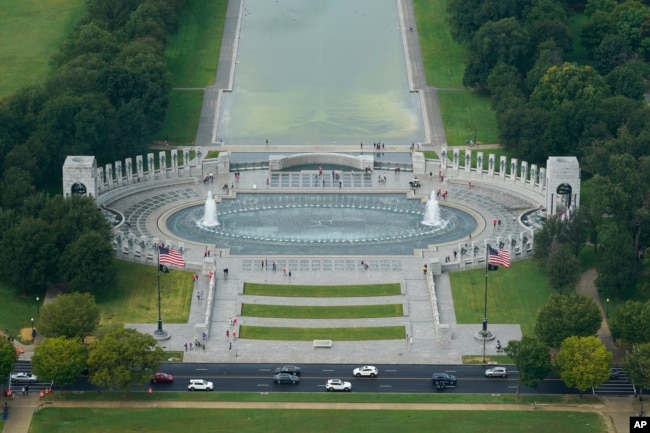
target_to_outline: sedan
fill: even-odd
[[[501,377],[506,378],[507,376],[507,371],[506,367],[492,367],[494,368],[486,369],[485,372],[485,376],[489,378],[494,377]]]
[[[286,366],[279,367],[275,369],[274,374],[282,373],[286,373],[291,374],[296,376],[300,376],[301,375],[301,371],[300,367],[291,365],[284,365]]]
[[[298,376],[286,373],[278,373],[273,376],[273,379],[274,383],[279,384],[286,383],[295,384],[299,383],[300,379]]]
[[[355,368],[353,371],[353,375],[357,377],[365,376],[368,377],[375,377],[378,375],[378,371],[377,367],[373,366],[361,366],[363,367]]]
[[[340,379],[329,379],[326,383],[325,387],[327,391],[343,391],[347,392],[351,391],[352,386],[350,382],[344,381]]]
[[[38,382],[38,377],[32,373],[20,372],[21,373],[16,373],[11,375],[11,380],[14,382],[33,383]]]
[[[174,379],[173,375],[162,372],[157,372],[151,380],[152,382],[157,383],[172,383]]]

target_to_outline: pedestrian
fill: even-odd
[[[232,342],[230,342],[229,345],[229,351],[233,350],[232,349]]]
[[[189,342],[189,350],[192,351],[193,349],[193,343],[191,342]]]
[[[292,273],[290,270],[288,273],[289,278],[291,278],[292,274]]]
[[[205,341],[207,340],[207,336],[206,332],[202,332],[202,340]]]
[[[497,221],[498,226],[501,226],[501,219],[498,219],[498,223]]]
[[[189,351],[188,350],[188,346],[187,343],[184,343],[185,352]]]
[[[272,270],[275,272],[277,268],[277,266],[275,262],[276,261],[273,261],[272,266]]]
[[[197,296],[196,294],[197,298],[197,301],[200,301],[200,292],[197,292]]]
[[[226,337],[229,338],[230,334],[229,330],[226,330]]]
[[[263,259],[261,262],[261,269],[264,270],[264,267],[265,263]]]
[[[26,394],[26,386],[23,386],[22,389],[22,395],[25,396]]]
[[[236,326],[237,324],[237,320],[236,316],[233,320],[233,325]]]
[[[283,276],[287,277],[285,276],[287,276],[287,272],[286,268],[283,268]]]
[[[497,220],[495,217],[493,220],[493,227],[496,227],[497,221]]]
[[[232,326],[233,322],[231,317],[229,317],[229,325]]]
[[[233,339],[237,340],[235,339],[237,339],[237,334],[234,330],[233,333]]]

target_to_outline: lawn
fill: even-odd
[[[488,272],[488,292],[487,315],[490,324],[520,324],[524,335],[531,335],[539,308],[547,302],[552,291],[548,279],[533,260],[513,262],[510,268],[501,267],[495,272]],[[475,323],[478,327],[482,320],[484,311],[485,269],[451,273],[450,277],[456,317],[459,324],[470,324]]]
[[[214,84],[221,45],[228,0],[188,0],[180,19],[178,32],[170,39],[165,52],[167,66],[172,76],[172,88],[182,88],[194,90],[173,90],[169,96],[170,101],[164,125],[158,136],[161,141],[166,137],[172,145],[190,145],[194,143],[200,115],[203,97],[203,88]]]
[[[339,319],[362,318],[391,317],[399,317],[404,315],[402,304],[367,305],[349,306],[297,306],[277,305],[243,304],[242,311],[242,316],[261,317],[288,318],[323,319]]]
[[[413,4],[416,16],[418,35],[422,53],[427,81],[431,85],[441,88],[462,87],[462,78],[464,69],[463,60],[463,50],[461,46],[452,40],[449,28],[446,23],[447,16],[447,0],[414,0]]]
[[[0,285],[0,299],[3,299],[0,303],[0,329],[9,335],[19,337],[21,328],[31,328],[31,318],[37,319],[37,312],[36,295],[25,296],[22,292],[17,293],[14,288],[9,288],[4,285]],[[43,297],[41,294],[40,299],[40,304],[42,307]]]
[[[343,412],[334,410],[197,409],[139,409],[49,408],[34,414],[30,433],[96,433],[110,431],[120,432],[159,433],[174,433],[190,429],[193,433],[214,432],[217,425],[218,431],[256,433],[330,432],[335,431],[340,433],[413,431],[418,432],[431,431],[433,426],[443,426],[446,433],[474,432],[491,433],[518,433],[524,431],[528,433],[554,432],[589,433],[607,432],[599,415],[592,413],[540,411],[494,411],[356,410]]]
[[[386,296],[395,296],[401,294],[400,283],[394,283],[363,285],[320,286],[314,285],[282,285],[249,283],[244,283],[244,295],[272,296],[289,297],[363,297]]]
[[[305,341],[317,339],[325,339],[337,341],[387,340],[396,339],[404,339],[406,336],[406,332],[403,326],[332,328],[269,327],[253,326],[244,325],[240,327],[240,338],[266,340]]]
[[[477,142],[490,144],[499,143],[495,114],[489,106],[489,99],[472,90],[449,90],[437,92],[440,104],[447,142],[450,145],[465,145],[467,139],[474,139],[476,129]]]
[[[204,91],[201,89],[184,91],[179,90],[170,92],[169,97],[169,104],[162,130],[157,135],[159,141],[163,141],[166,137],[171,144],[177,146],[184,146],[193,145],[195,140],[204,95]]]
[[[96,300],[101,312],[101,319],[100,326],[121,326],[125,323],[142,323],[147,322],[156,323],[158,315],[157,300],[157,268],[125,261],[115,260],[116,274],[115,288],[96,294]],[[161,273],[160,277],[162,317],[165,323],[187,323],[193,288],[192,273],[171,269],[169,273]]]
[[[43,83],[50,72],[49,59],[57,51],[66,36],[85,14],[87,2],[83,0],[27,0],[15,1],[7,0],[0,2],[0,59],[2,66],[2,79],[0,79],[0,97],[7,95],[26,85],[33,85]]]

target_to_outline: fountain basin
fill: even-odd
[[[421,224],[425,210],[425,204],[418,199],[408,199],[405,194],[293,194],[243,193],[233,199],[225,198],[217,205],[219,225],[212,227],[201,225],[205,206],[198,204],[172,212],[164,222],[165,227],[177,237],[192,242],[230,249],[233,254],[249,255],[264,254],[290,255],[301,254],[336,255],[412,255],[414,249],[425,248],[432,244],[448,243],[468,236],[477,226],[477,222],[468,212],[441,204],[441,218],[448,222],[442,227],[432,227]]]

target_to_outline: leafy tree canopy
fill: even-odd
[[[557,294],[551,295],[549,302],[540,309],[534,329],[539,339],[550,347],[557,348],[567,338],[573,336],[594,336],[599,329],[602,321],[602,312],[590,297],[574,294],[562,295]]]
[[[14,365],[18,359],[18,354],[17,356],[16,350],[12,343],[8,341],[6,337],[0,335],[0,383],[6,383],[12,370]]]
[[[48,337],[62,337],[82,340],[93,333],[99,324],[99,309],[96,304],[94,296],[88,293],[71,293],[57,296],[52,302],[47,303],[41,308],[40,315],[38,322],[39,331],[44,335]]]
[[[32,360],[33,369],[35,374],[42,380],[50,382],[51,381],[62,388],[73,383],[85,367],[88,354],[86,347],[78,340],[72,340],[62,336],[54,338],[47,338],[43,343],[36,347]]]
[[[517,395],[518,397],[521,385],[532,387],[536,387],[538,381],[543,380],[552,369],[549,347],[537,338],[529,336],[525,336],[520,340],[511,340],[504,349],[506,353],[514,362],[518,370],[518,375]]]
[[[560,377],[567,386],[577,388],[581,393],[592,387],[596,387],[609,380],[612,359],[612,355],[598,338],[593,336],[585,337],[581,337],[573,336],[564,340],[556,357],[555,362],[558,368]]]

